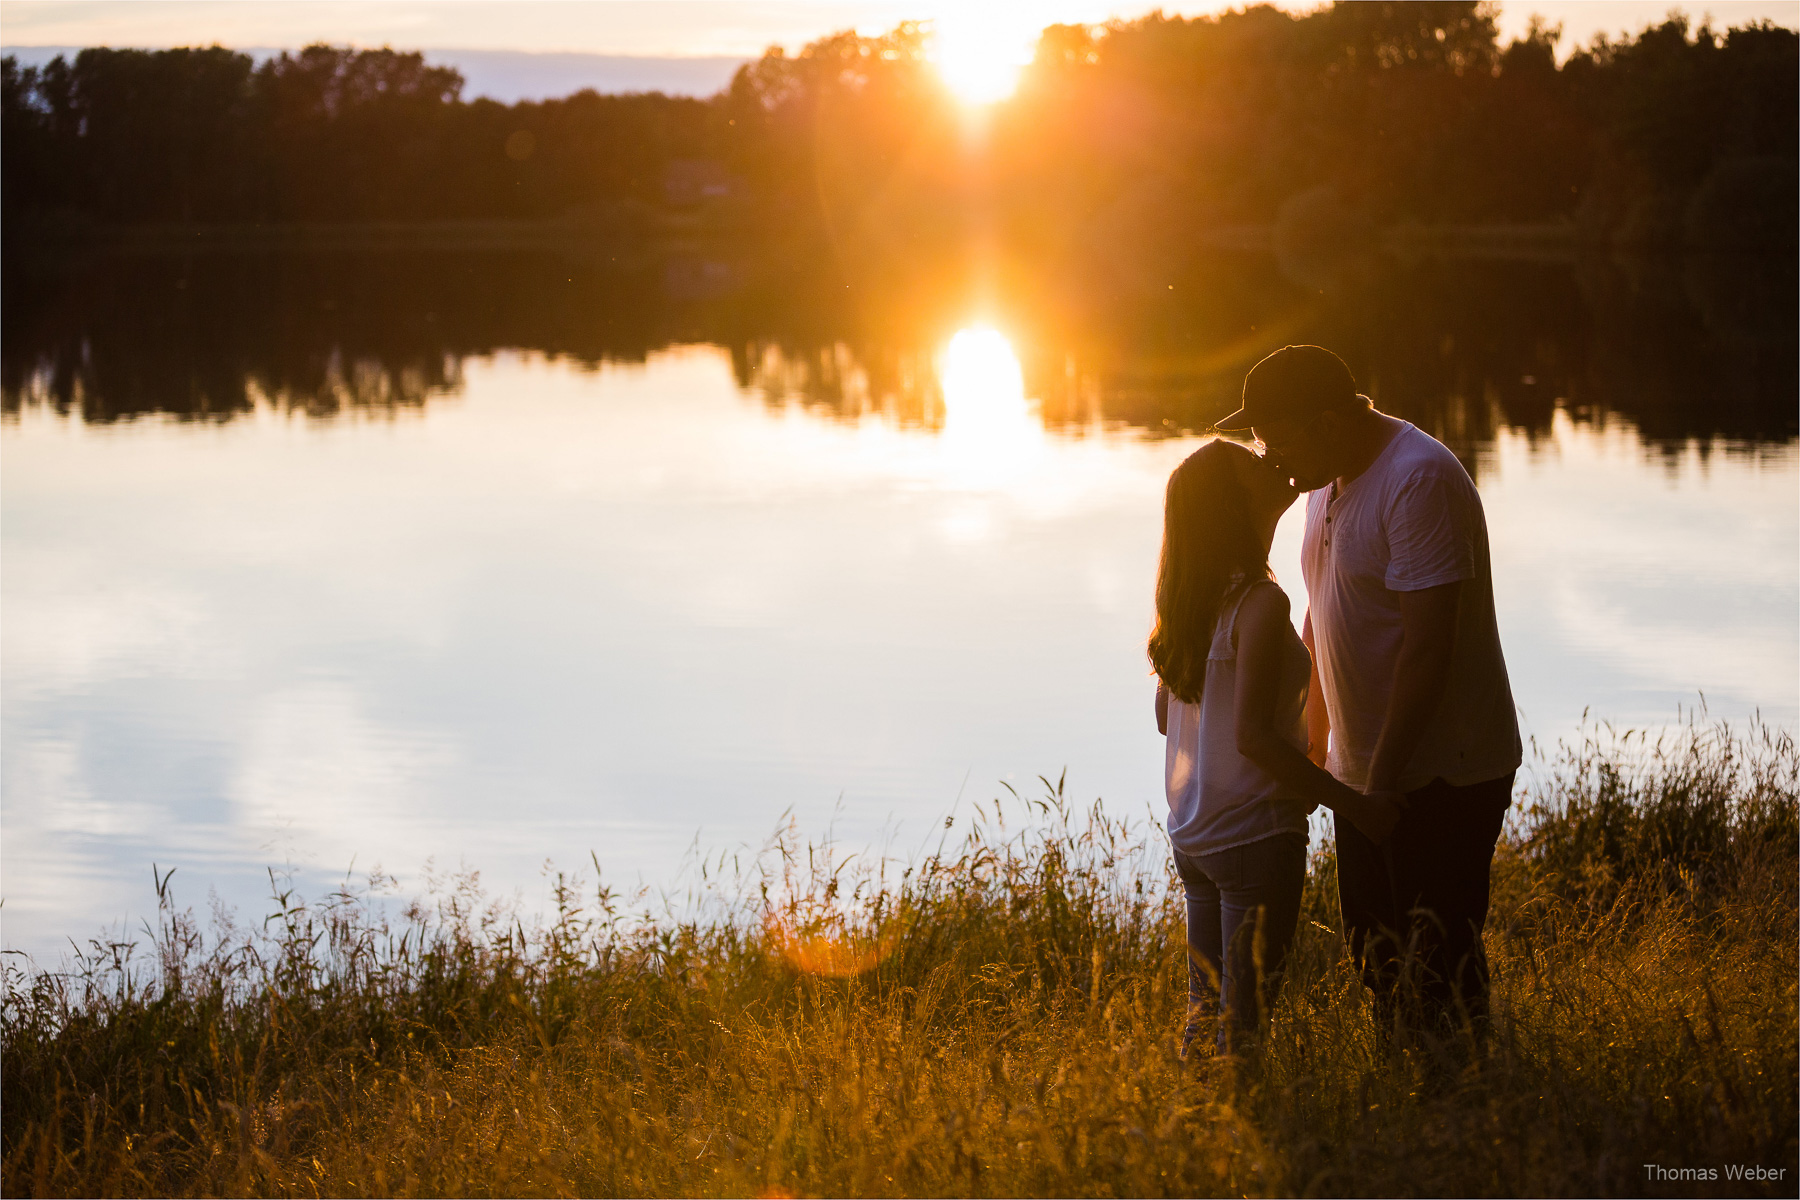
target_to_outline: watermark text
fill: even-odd
[[[1725,1164],[1719,1167],[1665,1167],[1659,1164],[1644,1163],[1646,1181],[1671,1183],[1732,1181],[1737,1182],[1776,1182],[1785,1180],[1787,1168],[1770,1168],[1754,1164]]]

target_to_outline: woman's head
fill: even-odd
[[[1171,475],[1165,497],[1165,526],[1156,593],[1156,623],[1147,648],[1156,673],[1175,696],[1190,702],[1197,701],[1204,682],[1205,665],[1221,600],[1236,580],[1269,577],[1268,554],[1275,526],[1297,495],[1275,468],[1240,444],[1216,438],[1186,458]]]

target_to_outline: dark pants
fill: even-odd
[[[1374,999],[1383,1028],[1393,1030],[1397,1022],[1412,1028],[1451,1033],[1467,1024],[1479,1038],[1484,1033],[1488,1012],[1489,966],[1481,938],[1488,911],[1491,863],[1510,799],[1514,775],[1458,788],[1440,779],[1407,795],[1408,807],[1386,845],[1378,847],[1344,818],[1335,818],[1340,900],[1346,940]]]
[[[1176,849],[1174,857],[1186,896],[1189,979],[1189,1010],[1183,1049],[1194,1037],[1207,1010],[1215,1005],[1221,1017],[1217,1044],[1222,1053],[1246,1046],[1256,1037],[1282,978],[1285,959],[1295,931],[1306,869],[1306,834],[1286,832],[1213,854],[1190,856]]]

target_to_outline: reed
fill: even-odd
[[[1474,1057],[1378,1040],[1363,993],[1340,956],[1331,847],[1316,852],[1290,978],[1256,1059],[1179,1058],[1185,981],[1179,895],[1159,830],[1070,805],[1059,784],[983,806],[909,864],[805,845],[790,826],[742,870],[722,856],[697,865],[694,895],[659,913],[591,878],[555,877],[551,916],[536,922],[484,899],[474,876],[450,879],[404,910],[382,900],[386,879],[307,903],[279,883],[265,927],[203,929],[159,874],[160,926],[145,944],[96,942],[66,973],[11,971],[5,980],[2,1185],[6,1194],[107,1194],[1792,1194],[1797,1176],[1796,817],[1800,759],[1787,733],[1692,723],[1659,739],[1596,728],[1531,771],[1498,859],[1488,943],[1495,970],[1493,1038]],[[1645,1165],[1718,1171],[1718,1181],[1650,1179]],[[1786,1171],[1773,1181],[1731,1179],[1732,1163]]]

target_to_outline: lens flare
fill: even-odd
[[[810,927],[771,914],[765,921],[767,933],[774,947],[793,967],[807,974],[836,978],[852,977],[873,969],[891,952],[895,944],[895,935],[890,930],[873,936],[843,928],[840,922],[828,922]]]

